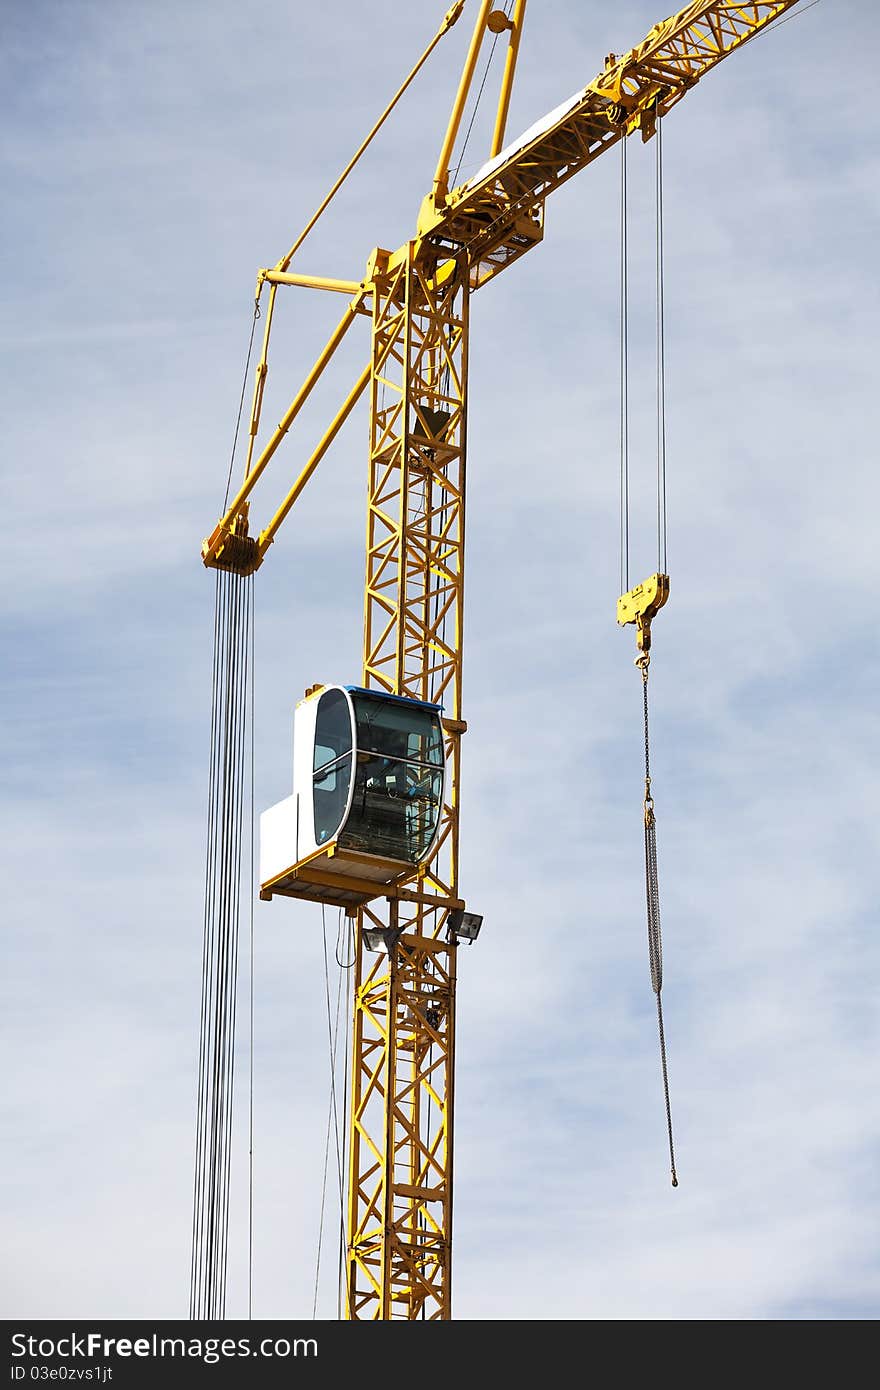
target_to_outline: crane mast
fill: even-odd
[[[458,896],[458,830],[461,712],[468,284],[467,262],[420,251],[411,242],[395,257],[379,257],[373,285],[369,466],[363,669],[363,685],[443,705],[447,774],[438,853],[414,887],[383,904],[378,899],[360,908],[356,941],[349,1174],[348,1317],[449,1318],[456,942],[448,927],[449,911],[464,907]],[[384,932],[384,953],[366,950],[364,926]]]
[[[257,462],[250,464],[240,492],[201,549],[205,564],[249,574],[260,565],[276,532],[364,389],[369,388],[369,462],[362,682],[368,688],[442,705],[447,770],[440,833],[434,858],[400,884],[347,910],[357,918],[353,994],[345,1317],[359,1319],[451,1318],[451,1269],[457,924],[465,907],[459,884],[459,830],[462,717],[462,673],[469,295],[542,239],[544,200],[551,191],[636,128],[648,140],[661,118],[708,70],[795,4],[794,0],[746,4],[696,2],[653,29],[644,42],[621,58],[611,54],[595,80],[504,150],[504,130],[527,2],[516,0],[509,15],[482,0],[431,190],[422,204],[415,237],[396,251],[374,250],[361,281],[336,281],[291,273],[288,257],[260,276],[274,294],[280,284],[301,284],[352,295],[343,320]],[[247,532],[249,495],[348,327],[369,312],[371,323],[371,359],[269,525],[254,538]],[[448,188],[452,153],[485,35],[506,33],[508,45],[489,159],[473,178],[457,188]],[[309,885],[313,896],[334,902],[332,875],[315,872]],[[266,369],[267,329],[250,433],[255,436]],[[459,0],[443,21],[449,28],[464,8]]]

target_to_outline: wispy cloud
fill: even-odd
[[[462,869],[464,891],[486,925],[459,967],[455,1315],[466,1318],[822,1319],[875,1317],[878,1304],[877,1191],[876,670],[871,602],[876,564],[876,114],[869,61],[878,22],[868,5],[818,6],[707,77],[670,118],[665,136],[671,604],[657,619],[652,694],[671,1091],[682,1186],[671,1192],[642,904],[640,694],[631,634],[614,627],[617,569],[617,162],[612,154],[550,200],[544,245],[476,297],[472,318]],[[197,554],[222,502],[257,271],[285,249],[427,38],[441,7],[336,4],[333,15],[271,2],[258,24],[235,5],[82,3],[19,9],[9,32],[2,144],[9,253],[3,278],[5,419],[4,680],[5,1036],[15,1058],[4,1114],[9,1265],[2,1299],[8,1316],[181,1316],[187,1303],[212,582]],[[256,1314],[310,1315],[329,1085],[319,912],[279,902],[256,905]],[[359,677],[365,437],[363,412],[350,422],[257,578],[257,809],[287,791],[292,705],[307,683]],[[408,235],[431,173],[466,34],[456,32],[301,261],[306,269],[343,276]],[[612,7],[559,0],[530,12],[511,126],[527,126],[660,19],[649,0]],[[632,144],[634,569],[654,568],[651,149]],[[265,419],[274,425],[341,308],[293,291],[281,306]],[[362,335],[279,458],[261,507],[282,491],[367,349]],[[243,1308],[246,1165],[241,1128],[235,1155],[232,1310]],[[334,1316],[332,1231],[318,1311]],[[848,73],[832,104],[816,99],[833,71]],[[371,37],[381,23],[396,38],[378,53]]]

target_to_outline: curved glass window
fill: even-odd
[[[352,755],[351,721],[347,699],[342,691],[330,690],[320,697],[316,719],[313,772],[313,795],[315,840],[319,845],[333,837],[342,822],[347,802],[351,777]]]
[[[359,693],[353,695],[356,729],[354,786],[349,814],[339,838],[340,846],[411,864],[423,862],[434,839],[442,810],[444,747],[438,712],[412,704]]]
[[[313,769],[316,770],[352,750],[352,733],[348,701],[343,691],[331,689],[319,698],[315,730],[315,747]]]
[[[356,694],[352,696],[355,712],[357,748],[362,751],[366,750],[442,768],[444,761],[443,739],[439,716],[436,711],[413,704]]]

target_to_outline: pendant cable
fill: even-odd
[[[655,125],[656,281],[656,486],[657,574],[653,580],[657,597],[652,606],[641,599],[642,607],[634,607],[625,621],[636,621],[639,652],[635,663],[642,677],[645,767],[643,810],[647,933],[651,984],[656,998],[662,1079],[672,1187],[678,1187],[674,1148],[667,1059],[661,995],[663,976],[655,809],[651,775],[648,688],[650,660],[650,622],[668,594],[667,547],[665,308],[663,220],[663,187],[662,120],[658,106]],[[631,598],[629,554],[630,543],[628,317],[628,248],[626,135],[621,139],[620,224],[620,577],[622,594]],[[648,588],[648,583],[633,592],[634,596]]]

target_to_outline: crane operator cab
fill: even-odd
[[[260,897],[265,900],[278,893],[351,908],[386,893],[388,886],[417,876],[418,867],[431,859],[438,839],[442,812],[445,756],[439,706],[378,691],[334,685],[313,688],[297,706],[294,719],[293,793],[260,816]]]

